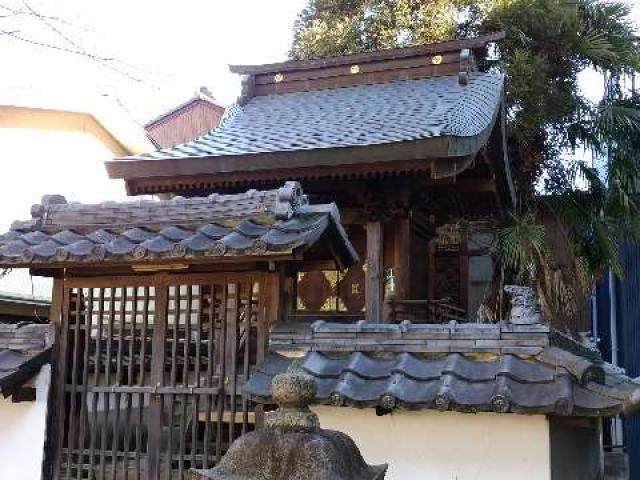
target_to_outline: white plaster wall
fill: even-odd
[[[390,463],[386,480],[550,480],[549,427],[547,419],[543,416],[484,414],[462,414],[451,412],[422,411],[416,412],[397,410],[390,415],[376,416],[375,410],[331,407],[314,407],[323,428],[339,430],[351,436],[359,447],[366,461],[371,464]]]
[[[45,432],[47,395],[50,377],[50,365],[45,365],[34,379],[36,390],[36,401],[28,402],[12,403],[10,398],[6,399],[0,397],[0,479],[15,480],[37,480],[41,478],[41,471]]]

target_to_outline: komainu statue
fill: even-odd
[[[510,323],[524,325],[542,323],[542,316],[535,289],[532,287],[513,285],[507,285],[504,289],[510,296],[511,304],[511,308],[508,320]]]

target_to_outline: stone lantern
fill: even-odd
[[[208,470],[191,471],[191,480],[383,480],[387,469],[387,465],[370,466],[364,460],[353,440],[342,432],[320,429],[318,417],[308,408],[315,398],[316,388],[315,380],[300,370],[291,370],[274,378],[272,384],[272,397],[280,408],[265,414],[265,427],[261,430],[248,433],[237,439],[215,468]]]

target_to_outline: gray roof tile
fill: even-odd
[[[457,75],[398,81],[394,82],[254,97],[245,105],[227,109],[219,127],[195,140],[181,145],[129,158],[136,159],[153,159],[207,156],[223,156],[342,147],[366,146],[438,137],[474,137],[485,133],[491,126],[500,104],[503,86],[503,76],[492,73],[471,73],[469,85],[460,85]]]
[[[630,396],[640,385],[626,376],[624,372],[602,361],[597,352],[553,331],[544,325],[480,324],[460,324],[453,322],[446,325],[414,324],[407,322],[399,324],[337,324],[318,321],[305,327],[293,324],[276,323],[271,333],[271,353],[252,374],[243,389],[258,401],[269,401],[271,378],[287,369],[292,360],[275,352],[292,350],[301,353],[300,367],[316,379],[318,387],[316,401],[322,404],[388,408],[396,405],[412,409],[433,409],[472,412],[479,411],[594,416],[603,416],[619,413]],[[491,337],[491,349],[482,343]]]
[[[32,210],[38,214],[28,222],[15,222],[10,232],[0,236],[0,264],[10,266],[30,266],[34,264],[64,264],[103,261],[127,263],[144,260],[199,257],[217,257],[225,255],[267,255],[309,249],[322,237],[333,244],[339,262],[347,267],[357,261],[357,256],[341,225],[335,204],[309,206],[297,183],[289,182],[282,189],[263,192],[252,190],[244,194],[214,195],[204,198],[180,198],[164,201],[107,202],[97,205],[69,204],[60,202],[39,206]]]
[[[309,352],[302,361],[300,367],[317,380],[316,403],[339,406],[376,407],[391,404],[412,409],[420,408],[469,412],[483,411],[505,413],[579,415],[586,416],[603,416],[619,413],[624,401],[616,396],[616,391],[599,384],[599,389],[593,384],[582,385],[566,369],[553,367],[533,358],[526,359],[506,353],[495,360],[484,360],[476,357],[453,353],[437,358],[412,353],[366,354],[359,352],[341,355]],[[254,371],[243,389],[257,401],[270,401],[270,387],[273,376],[286,370],[292,359],[272,353],[266,359],[263,365]]]

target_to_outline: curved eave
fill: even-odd
[[[153,159],[139,158],[119,158],[105,162],[109,178],[127,180],[139,178],[181,176],[204,174],[220,174],[276,170],[286,164],[288,169],[315,167],[344,167],[383,162],[414,160],[425,160],[425,170],[435,161],[440,162],[455,161],[454,157],[458,158],[473,157],[486,143],[494,124],[493,121],[482,133],[471,137],[436,137],[395,143],[318,149],[282,151],[220,156],[205,156],[173,157]]]

